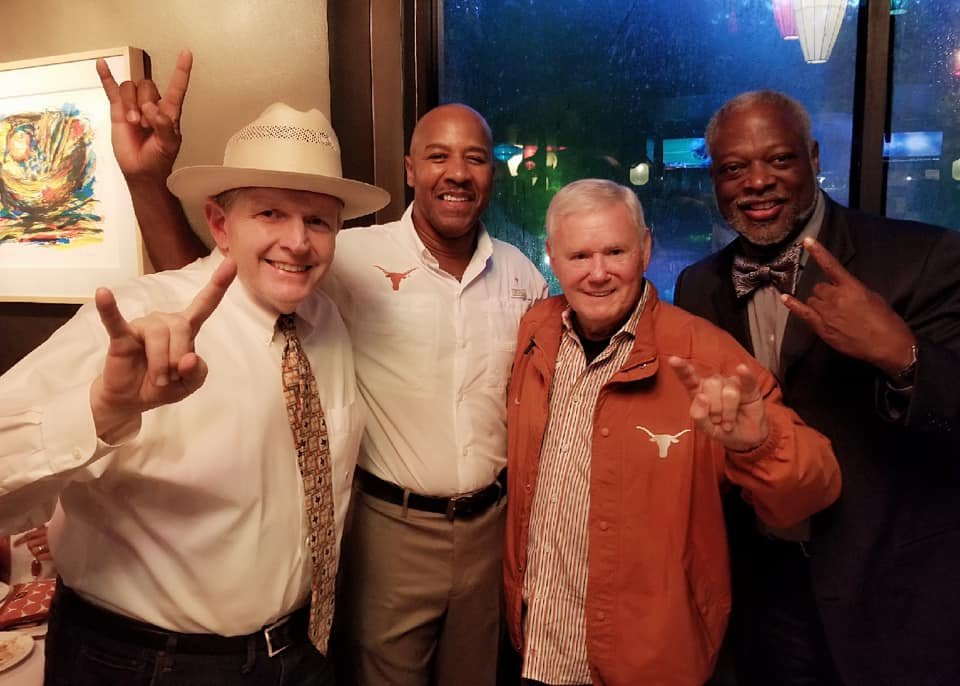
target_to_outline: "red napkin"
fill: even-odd
[[[6,599],[0,607],[0,630],[10,629],[28,625],[41,623],[47,620],[56,584],[56,579],[42,579],[14,585]]]

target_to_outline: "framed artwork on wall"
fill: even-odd
[[[0,64],[0,301],[81,302],[91,299],[97,287],[115,285],[143,273],[143,257],[138,228],[127,188],[112,151],[109,106],[94,65],[98,58],[105,59],[117,81],[144,78],[144,53],[137,48],[123,47]]]

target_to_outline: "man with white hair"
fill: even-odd
[[[115,290],[99,289],[94,301],[0,379],[0,523],[5,530],[23,530],[48,520],[59,497],[64,512],[63,531],[52,551],[62,579],[54,599],[46,643],[46,686],[131,686],[162,677],[173,682],[264,686],[333,684],[332,669],[326,657],[339,548],[365,412],[355,384],[351,345],[335,305],[315,288],[329,269],[342,220],[381,208],[390,198],[384,190],[342,178],[339,144],[325,116],[317,110],[301,112],[277,102],[228,141],[223,165],[181,168],[167,183],[187,205],[201,204],[218,249],[184,269],[141,277]]]
[[[523,678],[532,684],[573,684],[701,686],[712,673],[731,603],[721,494],[736,483],[758,516],[772,526],[788,526],[831,504],[840,492],[840,475],[828,441],[781,404],[775,379],[719,328],[658,300],[656,289],[642,277],[650,259],[651,236],[634,192],[606,180],[586,179],[569,184],[553,198],[547,212],[547,252],[564,294],[533,306],[521,323],[508,397],[508,458],[511,480],[504,565],[507,620],[512,640],[523,656]]]

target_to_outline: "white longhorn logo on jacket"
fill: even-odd
[[[650,438],[649,441],[657,444],[659,451],[659,458],[667,458],[668,450],[670,445],[679,443],[679,437],[690,431],[690,429],[686,429],[674,435],[668,434],[655,434],[645,427],[638,425],[634,428],[644,431]]]

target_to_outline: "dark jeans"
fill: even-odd
[[[304,638],[272,658],[251,640],[246,651],[223,654],[202,654],[178,652],[176,646],[176,634],[170,634],[166,649],[145,648],[116,635],[106,635],[78,621],[72,621],[70,603],[57,602],[55,598],[51,611],[46,640],[44,686],[334,686],[333,672],[327,659]]]

